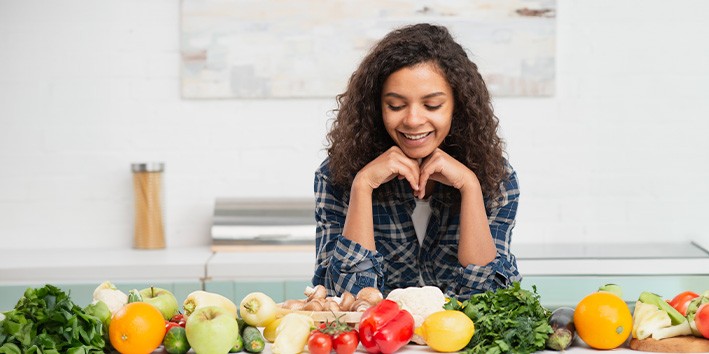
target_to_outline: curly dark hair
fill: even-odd
[[[499,121],[494,114],[488,91],[475,63],[470,60],[462,46],[457,43],[445,27],[428,24],[416,24],[393,30],[373,47],[350,78],[345,92],[336,96],[338,108],[333,110],[335,114],[327,139],[332,182],[342,187],[349,187],[358,171],[395,144],[384,127],[381,100],[382,91],[385,80],[399,69],[423,63],[435,63],[447,80],[454,94],[454,109],[450,133],[439,148],[469,167],[477,176],[485,196],[495,198],[499,192],[499,184],[507,176],[503,153],[503,142],[497,133]]]

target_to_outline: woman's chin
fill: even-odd
[[[402,148],[402,152],[408,157],[412,159],[423,159],[430,155],[433,151],[429,149],[408,149]]]

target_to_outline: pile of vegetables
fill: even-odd
[[[249,293],[238,306],[225,296],[199,290],[191,293],[183,303],[184,313],[165,320],[164,349],[170,353],[185,353],[195,339],[189,339],[185,326],[192,312],[208,307],[219,307],[238,320],[237,344],[229,352],[261,353],[269,341],[274,354],[297,354],[306,346],[314,353],[353,354],[360,342],[368,352],[394,353],[412,341],[429,345],[434,351],[447,352],[460,351],[465,354],[528,353],[550,349],[559,351],[569,348],[577,335],[591,347],[596,348],[582,333],[582,326],[597,335],[601,333],[594,322],[583,321],[583,300],[575,308],[561,307],[552,312],[540,304],[540,297],[535,286],[530,290],[522,289],[520,282],[515,282],[508,288],[477,294],[462,302],[447,298],[437,287],[415,287],[393,290],[385,300],[375,287],[355,296],[349,293],[339,298],[328,298],[323,288],[306,288],[306,300],[288,300],[295,308],[282,307],[266,294],[259,292]],[[94,292],[94,302],[83,309],[72,302],[68,294],[51,284],[37,289],[28,288],[13,310],[4,313],[4,319],[0,317],[0,354],[42,353],[101,354],[112,348],[107,336],[113,310],[133,301],[143,301],[136,289],[127,295],[108,282],[104,282]],[[652,292],[641,292],[631,317],[623,327],[636,339],[660,339],[679,336],[709,337],[709,291],[699,294],[687,290],[667,301]],[[316,324],[310,315],[296,312],[307,305],[321,305],[321,311],[363,311],[358,330],[336,317],[334,321]],[[628,310],[617,285],[609,284],[600,288],[596,295],[608,292],[616,294],[623,308]],[[598,300],[596,305],[608,306],[607,302]]]
[[[69,295],[52,285],[46,285],[38,289],[28,288],[13,310],[7,312],[0,328],[0,353],[38,353],[53,354],[66,353],[70,354],[89,353],[102,354],[106,345],[103,335],[103,325],[100,319],[92,315],[87,314],[82,308],[76,305],[70,300]]]
[[[634,320],[633,338],[640,339],[652,338],[657,340],[686,335],[692,335],[699,337],[709,338],[709,306],[702,306],[709,302],[709,290],[700,295],[690,291],[686,291],[679,294],[669,301],[665,301],[661,296],[650,292],[641,293],[635,307],[633,316]]]
[[[475,323],[475,333],[463,352],[467,354],[486,353],[506,353],[510,352],[529,353],[544,350],[546,341],[553,331],[549,321],[551,315],[550,311],[541,305],[535,286],[532,291],[522,289],[519,282],[514,282],[509,288],[472,295],[469,299],[460,304],[453,300],[446,305],[446,309],[457,309],[464,312]]]

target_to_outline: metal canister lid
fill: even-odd
[[[162,162],[150,162],[148,163],[135,163],[131,164],[132,173],[133,172],[163,172],[164,170],[164,163]]]

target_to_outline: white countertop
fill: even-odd
[[[288,252],[272,247],[241,248],[239,252],[213,252],[210,246],[156,250],[114,249],[110,250],[92,249],[54,250],[19,250],[5,251],[0,259],[0,285],[54,282],[80,282],[95,283],[110,279],[114,281],[180,280],[191,281],[206,280],[291,279],[309,279],[312,275],[314,264],[314,247],[287,248]],[[689,244],[618,245],[614,246],[572,244],[566,245],[515,245],[513,249],[518,259],[518,266],[524,276],[549,275],[706,275],[709,268],[709,255],[702,249]]]
[[[18,284],[64,282],[87,283],[100,283],[108,279],[115,281],[133,281],[163,279],[196,281],[205,277],[206,265],[209,259],[213,254],[208,246],[196,248],[183,248],[156,250],[83,249],[61,250],[31,250],[5,251],[0,259],[0,284]]]
[[[601,352],[624,353],[640,353],[637,351],[632,350],[625,346],[611,350],[595,350],[590,348],[578,338],[572,346],[563,352],[548,350],[541,351],[536,353],[550,354],[569,353],[573,354],[580,353],[596,353]],[[406,353],[431,354],[435,353],[440,354],[429,347],[421,345],[410,344],[405,346],[396,352],[397,353],[405,354]],[[261,354],[272,354],[270,343],[266,343],[265,349]],[[356,353],[368,354],[364,347],[360,344],[357,349]],[[155,351],[154,354],[164,354],[165,351],[161,349]],[[188,353],[195,353],[191,349]],[[309,353],[307,350],[301,353]]]

